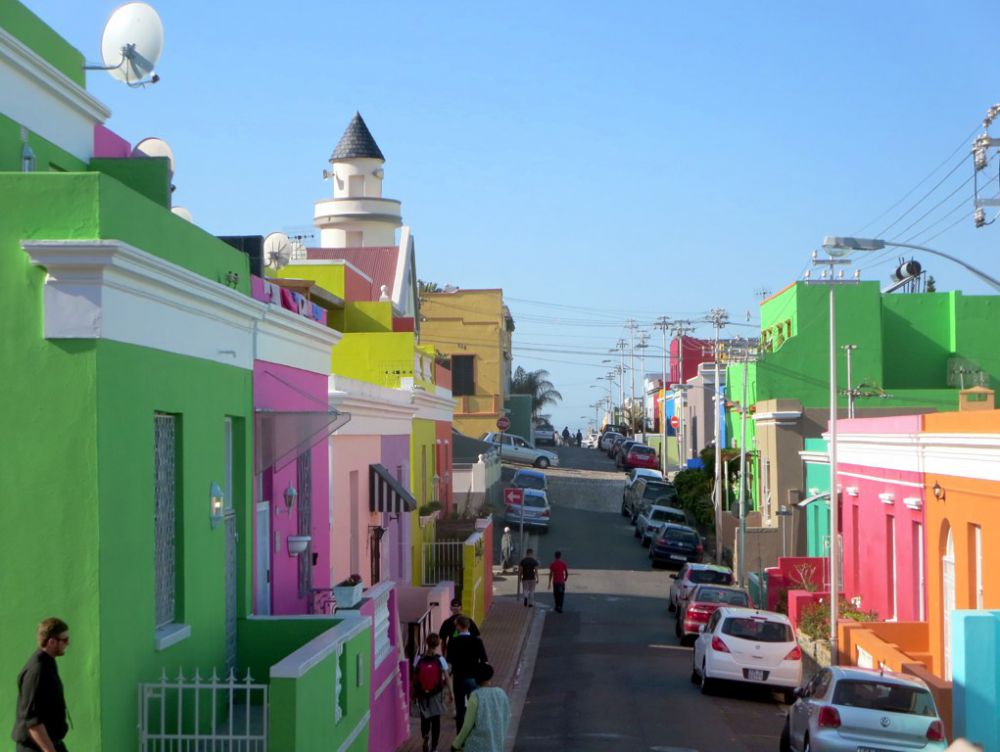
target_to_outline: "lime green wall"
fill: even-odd
[[[17,0],[0,0],[0,26],[78,85],[85,88],[84,56],[64,40],[52,29]]]
[[[360,333],[346,332],[331,354],[331,369],[333,373],[366,382],[392,388],[399,388],[401,377],[413,378],[414,358],[414,334],[407,332]]]
[[[344,330],[352,332],[392,332],[392,313],[391,302],[368,302],[362,301],[345,303],[344,314]]]
[[[47,171],[52,170],[66,172],[86,170],[86,163],[29,130],[27,143],[36,157],[36,171]],[[0,172],[21,172],[22,141],[20,124],[0,113]]]
[[[268,616],[269,617],[240,618],[238,624],[239,641],[238,650],[238,660],[241,667],[249,668],[255,680],[264,681],[269,675],[270,667],[324,632],[343,621],[335,617],[287,618]]]
[[[105,173],[159,205],[167,208],[171,207],[171,177],[169,160],[165,158],[124,159],[120,158],[96,158],[91,160],[88,166],[89,171]]]
[[[418,418],[413,419],[410,466],[411,470],[411,490],[420,507],[432,499],[432,479],[436,472],[436,426],[434,421]]]
[[[296,263],[293,265],[287,266],[270,273],[275,277],[285,279],[305,279],[314,281],[321,288],[342,299],[345,297],[345,266],[341,264],[308,264]]]

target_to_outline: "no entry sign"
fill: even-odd
[[[675,429],[679,429],[680,421],[678,416],[675,415],[671,417],[670,422],[671,427]]]
[[[502,416],[497,419],[496,424],[498,430],[503,431],[507,431],[510,427],[511,423],[510,419],[506,416]]]

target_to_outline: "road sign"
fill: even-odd
[[[524,490],[520,488],[507,488],[504,492],[504,499],[506,504],[515,505],[521,505],[523,502]]]
[[[503,431],[507,431],[510,427],[511,423],[510,419],[506,416],[501,416],[497,419],[496,424],[498,430]]]
[[[678,416],[675,415],[671,417],[670,422],[671,427],[675,429],[679,429],[680,421]]]

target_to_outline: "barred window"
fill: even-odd
[[[177,416],[157,413],[154,417],[154,550],[156,617],[156,627],[160,628],[177,621],[176,592],[177,565],[176,460],[176,440]]]

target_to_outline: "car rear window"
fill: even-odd
[[[936,713],[931,695],[924,689],[874,680],[851,680],[843,679],[836,684],[833,701],[837,705],[872,709],[882,712],[892,712],[934,717]]]
[[[727,572],[715,570],[696,570],[691,571],[689,577],[690,581],[694,583],[723,584],[732,584],[732,575]]]
[[[664,483],[656,481],[647,482],[643,491],[643,499],[655,499],[661,497],[673,495],[676,498],[676,491],[670,486]]]
[[[518,475],[514,483],[517,487],[541,490],[545,490],[546,486],[545,479],[541,477],[532,475]]]
[[[679,522],[683,524],[686,520],[683,512],[671,510],[658,509],[652,511],[651,518],[652,521],[661,522]]]
[[[724,588],[700,587],[694,595],[693,600],[696,601],[729,605],[741,607],[745,607],[750,605],[748,595],[744,592]]]
[[[525,507],[541,508],[545,508],[546,504],[545,500],[542,498],[534,496],[525,496]]]
[[[722,632],[727,635],[737,638],[760,642],[777,643],[794,642],[791,626],[781,622],[771,621],[765,618],[745,617],[730,617],[723,623]]]
[[[642,446],[633,446],[630,451],[633,453],[640,455],[651,455],[655,454],[655,450],[650,447]]]
[[[668,542],[685,543],[697,545],[699,541],[698,535],[694,531],[674,528],[669,528],[665,531],[664,536]]]

